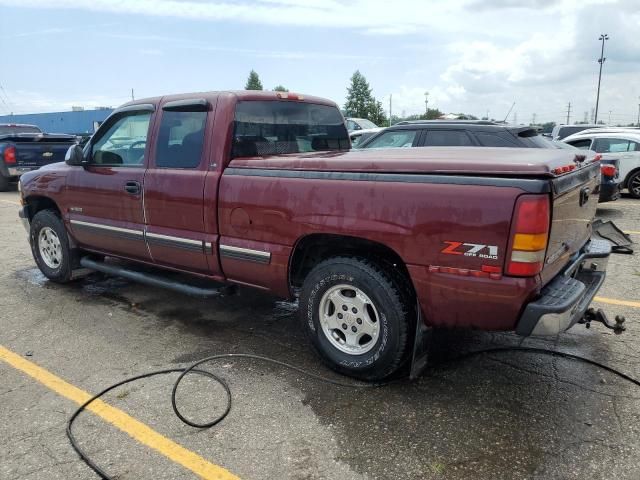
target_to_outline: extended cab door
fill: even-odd
[[[73,236],[80,245],[88,249],[133,259],[150,260],[144,237],[143,190],[142,186],[146,167],[148,147],[147,142],[154,109],[152,104],[128,106],[116,112],[107,119],[86,147],[85,154],[87,165],[73,168],[67,176],[66,193],[67,212]]]
[[[166,102],[160,105],[156,141],[152,148],[150,165],[144,180],[146,224],[147,222],[146,240],[154,262],[167,267],[216,276],[219,272],[216,250],[217,230],[210,232],[207,227],[212,222],[205,222],[205,203],[215,211],[217,199],[217,181],[213,190],[209,191],[205,200],[205,187],[209,170],[210,136],[206,133],[212,131],[215,106],[205,99],[186,99]]]

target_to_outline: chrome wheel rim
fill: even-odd
[[[635,175],[631,180],[629,189],[631,190],[633,194],[640,197],[640,175]]]
[[[48,227],[45,227],[40,230],[38,240],[39,253],[43,261],[49,268],[56,269],[60,267],[63,258],[62,247],[58,236],[52,228]]]
[[[319,306],[319,319],[323,333],[332,346],[349,355],[361,355],[367,353],[376,345],[380,332],[380,324],[378,311],[375,305],[363,291],[356,287],[346,284],[342,284],[334,286],[325,292],[321,299]]]

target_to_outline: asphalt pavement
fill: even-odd
[[[170,395],[175,374],[142,380],[110,392],[103,400],[114,409],[82,414],[75,429],[76,436],[98,464],[118,479],[195,479],[198,468],[211,468],[212,478],[283,479],[640,479],[640,388],[594,366],[567,359],[522,352],[485,354],[458,361],[457,356],[472,350],[519,344],[520,339],[509,333],[444,331],[433,334],[430,366],[416,382],[404,381],[372,390],[328,385],[283,368],[247,360],[225,360],[207,367],[227,380],[233,393],[233,410],[221,424],[204,431],[183,425],[172,413]],[[218,297],[201,300],[93,273],[65,286],[48,282],[35,267],[25,233],[17,217],[18,193],[0,193],[0,479],[93,479],[98,477],[76,456],[65,435],[66,422],[77,406],[73,399],[92,394],[127,377],[163,368],[178,368],[205,356],[226,353],[252,353],[291,363],[318,374],[345,381],[322,366],[298,327],[296,305],[244,287],[234,293],[222,288]],[[553,339],[526,339],[522,345],[554,349],[588,357],[640,379],[640,255],[612,255],[606,282],[594,304],[612,315],[626,315],[627,332],[619,336],[597,324],[576,327]],[[190,378],[177,395],[183,413],[202,422],[224,408],[224,391],[203,378]],[[597,210],[600,218],[611,219],[640,243],[640,201],[624,197]]]

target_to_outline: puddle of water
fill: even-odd
[[[49,281],[42,273],[38,268],[31,268],[29,269],[21,270],[16,272],[16,276],[21,279],[26,281],[31,284],[40,287],[44,287],[48,285]]]

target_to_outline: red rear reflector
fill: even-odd
[[[606,176],[613,177],[615,177],[616,173],[616,167],[613,165],[602,165],[601,168],[601,173]]]
[[[492,273],[501,273],[502,270],[501,267],[497,266],[486,265],[482,265],[481,269],[483,272]]]
[[[8,146],[4,151],[4,160],[5,164],[12,164],[12,165],[16,163],[16,150],[15,146]]]
[[[533,263],[515,262],[509,262],[508,273],[509,275],[520,276],[533,276],[539,273],[542,269],[542,263],[540,262]]]

